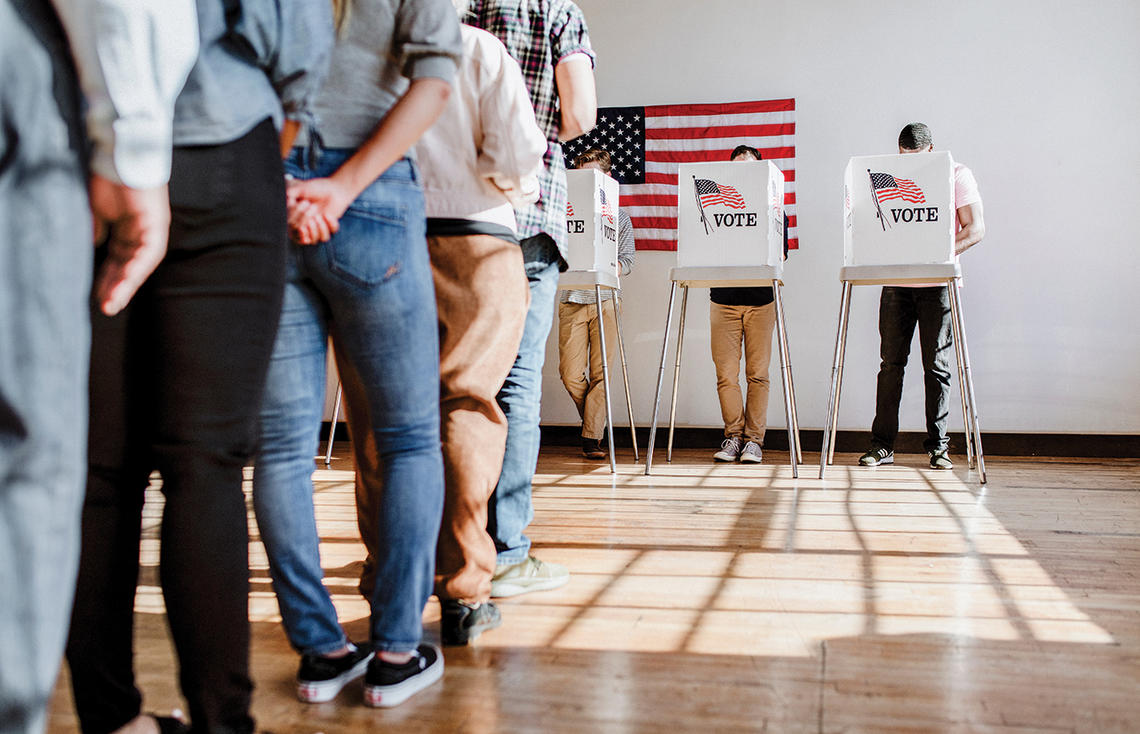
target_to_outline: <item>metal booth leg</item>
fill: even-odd
[[[340,412],[342,407],[343,393],[341,382],[338,380],[337,389],[334,404],[334,408],[331,421],[324,461],[326,468],[330,466],[331,462],[333,447],[333,443]]]
[[[781,369],[782,386],[783,390],[791,467],[794,478],[798,478],[798,448],[796,444],[796,428],[794,424],[794,418],[793,397],[790,376],[790,357],[785,339],[786,327],[780,294],[780,285],[778,280],[773,280],[774,301],[776,312],[776,326]]]
[[[949,284],[952,309],[957,313],[957,318],[961,335],[961,349],[964,361],[965,384],[967,393],[974,436],[974,445],[976,453],[976,460],[981,484],[986,484],[986,474],[977,405],[972,376],[964,316],[960,295],[957,291],[957,282]]]
[[[837,423],[839,386],[841,379],[841,367],[846,336],[846,329],[852,283],[844,281],[843,285],[838,323],[833,365],[826,420],[824,424],[820,460],[820,468],[819,479],[824,479],[826,467],[832,454],[834,439]]]
[[[791,366],[789,341],[785,322],[785,328],[783,332],[783,341],[784,349],[788,356],[788,377],[791,395],[792,421],[795,432],[796,464],[803,463],[804,458],[798,420],[798,413],[796,395],[794,383],[794,371]],[[782,296],[782,283],[774,289],[775,298],[780,303],[779,308],[783,311]]]
[[[686,315],[687,299],[690,288],[686,285],[682,285],[682,297],[677,342],[675,365],[672,390],[666,461],[671,462],[674,435],[676,406],[679,383],[679,376],[681,364]]]
[[[830,426],[831,440],[828,456],[828,464],[834,464],[838,432],[838,416],[840,410],[845,369],[846,345],[849,323],[851,298],[853,291],[849,288],[846,307],[843,311],[842,338],[840,345],[838,372],[834,410]]]
[[[964,359],[961,347],[962,341],[962,332],[957,311],[953,306],[953,301],[951,301],[952,332],[953,336],[963,419],[965,445],[967,458],[967,466],[972,470],[975,466],[975,460],[973,447],[972,426],[968,405],[964,366]],[[952,289],[957,286],[953,281],[947,286]]]
[[[610,382],[605,334],[605,325],[603,315],[603,305],[600,286],[595,283],[596,309],[603,370],[603,384],[607,422],[607,433],[609,449],[609,458],[611,473],[616,475],[616,462],[613,432],[613,418],[612,414]]]
[[[669,302],[658,377],[656,385],[653,414],[650,430],[649,441],[647,449],[645,474],[650,476],[658,423],[660,400],[664,373],[674,304],[677,287],[676,281],[671,286]]]
[[[634,459],[635,463],[639,460],[639,454],[637,436],[628,377],[627,365],[622,323],[623,318],[620,301],[615,294],[614,301],[618,343],[621,362],[623,381],[630,425]]]

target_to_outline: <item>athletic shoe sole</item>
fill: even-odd
[[[531,592],[550,590],[561,587],[569,581],[569,575],[563,577],[520,581],[505,580],[501,581],[493,581],[491,594],[492,598],[504,598]]]
[[[762,463],[762,457],[757,457],[749,455],[742,455],[739,461],[743,464],[745,463],[750,464],[758,464]]]
[[[364,685],[364,703],[368,706],[378,708],[389,708],[399,705],[415,694],[437,682],[442,678],[444,670],[444,661],[442,652],[437,649],[437,659],[433,664],[419,673],[396,684],[385,686]]]
[[[335,678],[322,681],[298,681],[297,690],[297,696],[300,701],[307,703],[323,703],[333,700],[347,684],[364,675],[373,656],[369,654],[354,666]]]
[[[737,456],[726,454],[727,453],[717,452],[713,457],[715,461],[724,462],[733,462],[737,461]]]
[[[876,461],[873,463],[868,463],[860,461],[861,466],[869,467],[873,467],[882,465],[893,464],[894,462],[894,458],[895,457],[891,456],[884,459]]]

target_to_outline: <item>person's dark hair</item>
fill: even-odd
[[[928,126],[923,123],[917,122],[906,125],[901,131],[898,138],[898,146],[905,150],[918,150],[923,149],[932,144],[932,135]]]
[[[763,160],[760,151],[754,147],[742,144],[737,146],[730,155],[730,160],[735,160],[738,156],[746,154],[755,158],[755,160]]]
[[[591,148],[583,152],[577,156],[574,162],[574,168],[580,168],[589,163],[598,163],[602,171],[608,175],[611,170],[611,157],[608,151],[598,148]]]

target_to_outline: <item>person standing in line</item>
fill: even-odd
[[[717,390],[724,426],[724,440],[713,458],[717,461],[757,464],[762,462],[770,383],[769,376],[772,336],[776,319],[773,288],[769,286],[757,287],[722,287],[710,289],[710,346],[717,377]],[[762,159],[759,149],[739,144],[729,157],[733,161],[758,161]],[[739,379],[742,345],[747,385],[746,399],[742,394]],[[784,256],[787,256],[787,220],[785,215],[784,230]]]
[[[570,578],[566,566],[544,562],[530,555],[530,542],[524,531],[533,518],[532,485],[540,444],[541,383],[546,341],[551,327],[559,272],[566,268],[566,188],[564,159],[561,142],[587,133],[595,124],[597,109],[593,72],[594,54],[590,45],[586,21],[581,11],[571,0],[472,0],[471,24],[489,31],[503,42],[522,70],[536,118],[547,139],[539,201],[516,211],[531,300],[518,354],[497,399],[508,419],[508,432],[502,470],[488,509],[488,528],[498,550],[491,597],[504,597],[563,586]]]
[[[485,31],[462,25],[463,54],[453,94],[443,114],[414,147],[424,180],[428,243],[439,318],[441,423],[446,495],[436,558],[435,591],[441,603],[441,639],[446,645],[462,645],[501,623],[500,611],[489,599],[497,551],[487,529],[487,502],[499,478],[507,433],[507,418],[495,399],[518,352],[530,297],[518,237],[513,205],[524,206],[539,198],[538,179],[547,142],[535,119],[520,69],[499,40]],[[384,493],[374,445],[365,427],[349,422],[358,461],[357,501],[363,518],[373,516]],[[369,551],[362,588],[373,588],[377,539],[373,530],[362,522],[361,532]],[[461,19],[466,17],[467,0],[453,1]]]
[[[582,420],[581,434],[583,455],[590,459],[604,459],[607,455],[602,443],[606,422],[601,346],[597,320],[596,295],[592,289],[562,291],[558,308],[559,324],[559,375]],[[635,242],[632,223],[628,215],[618,208],[618,264],[622,277],[631,273],[635,254]],[[611,172],[610,154],[605,150],[595,148],[582,152],[574,162],[574,169],[596,169],[607,175]],[[616,318],[615,308],[620,307],[620,292],[615,291],[612,298],[604,298],[602,311],[606,332],[606,342],[611,352],[617,343]]]
[[[254,476],[254,506],[286,632],[301,657],[296,692],[303,702],[331,701],[349,681],[364,675],[364,704],[393,707],[442,678],[444,663],[440,648],[423,642],[422,614],[433,587],[435,551],[443,509],[444,477],[440,443],[438,325],[426,237],[421,177],[409,150],[444,110],[463,48],[455,12],[448,0],[335,0],[338,35],[326,83],[314,104],[319,122],[309,126],[285,164],[290,176],[290,221],[297,243],[290,248],[283,310],[261,412],[261,443]],[[376,553],[376,587],[371,596],[371,640],[361,649],[348,640],[324,584],[314,512],[312,475],[324,405],[326,349],[331,334],[351,425],[366,429],[375,447],[376,467],[361,466],[359,473],[375,470],[384,491],[362,523]]]
[[[282,130],[285,118],[305,120],[325,69],[332,40],[331,11],[324,3],[200,0],[196,4],[200,54],[175,105],[169,194],[171,212],[169,252],[129,306],[113,317],[94,312],[90,391],[90,433],[80,569],[67,653],[76,708],[84,734],[185,730],[182,722],[143,715],[133,669],[133,626],[144,496],[152,469],[161,473],[163,496],[159,578],[193,732],[252,732],[248,587],[248,527],[242,476],[256,443],[256,416],[281,307],[287,239]],[[182,6],[155,3],[153,13],[164,17]],[[193,28],[193,11],[171,20]]]
[[[85,467],[90,299],[110,315],[122,309],[166,252],[170,212],[167,192],[173,103],[198,50],[192,2],[149,2],[56,0],[52,3],[0,0],[0,519],[0,586],[5,594],[0,613],[0,730],[4,734],[38,734],[43,731],[65,644],[77,570]],[[103,260],[92,294],[92,220],[105,240]],[[80,88],[87,98],[85,135]]]
[[[952,319],[948,285],[924,286],[884,286],[881,293],[879,319],[881,363],[877,378],[876,412],[872,427],[871,448],[859,458],[859,465],[873,467],[894,462],[894,444],[898,434],[899,412],[905,370],[916,325],[918,329],[924,375],[926,427],[927,435],[923,443],[932,469],[947,470],[954,466],[949,456],[948,427],[951,377],[950,352],[953,348]],[[980,241],[985,233],[982,202],[976,181],[970,169],[959,163],[954,163],[954,204],[956,215],[955,258]],[[930,152],[934,149],[930,128],[922,123],[910,123],[901,130],[898,139],[898,153],[903,154]]]

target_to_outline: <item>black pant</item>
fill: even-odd
[[[927,452],[943,451],[948,445],[947,429],[951,374],[950,369],[950,353],[953,348],[949,293],[946,286],[915,288],[886,286],[882,290],[879,315],[879,328],[881,340],[881,364],[877,380],[876,413],[872,427],[872,447],[893,450],[899,427],[899,408],[902,392],[904,372],[916,323],[918,327],[924,375],[927,436],[923,444]]]
[[[275,129],[267,119],[244,137],[224,145],[175,148],[170,189],[172,224],[169,254],[123,314],[109,319],[93,309],[89,467],[78,586],[67,653],[79,719],[86,734],[112,731],[140,714],[140,694],[135,686],[132,662],[133,603],[139,570],[141,509],[150,471],[161,472],[165,502],[161,531],[161,581],[171,632],[179,658],[180,680],[195,731],[248,732],[254,728],[249,712],[248,532],[241,473],[255,446],[258,410],[281,309],[287,241],[283,173]]]

